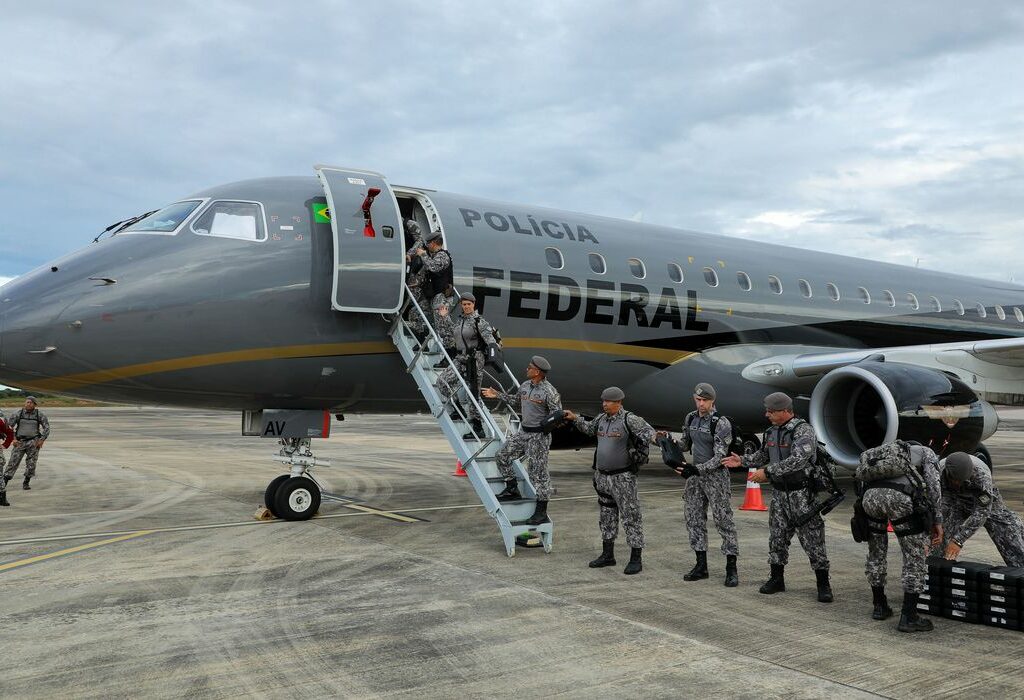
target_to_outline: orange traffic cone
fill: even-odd
[[[757,470],[751,467],[748,471],[748,479],[746,483],[746,490],[744,503],[740,506],[740,510],[763,511],[769,510],[763,503],[760,484],[750,480],[750,475]]]
[[[466,477],[468,476],[467,472],[463,468],[461,460],[457,460],[456,470],[452,474],[453,476],[460,477]]]
[[[891,532],[890,533],[894,532],[891,521],[889,521],[887,527],[887,532]]]

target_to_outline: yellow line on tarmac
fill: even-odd
[[[37,563],[58,557],[75,553],[106,545],[124,541],[140,537],[145,535],[152,534],[153,530],[147,530],[143,531],[138,531],[117,537],[90,543],[42,555],[7,563],[0,566],[0,572],[9,570]]]

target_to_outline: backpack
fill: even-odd
[[[492,326],[492,333],[496,343],[490,344],[485,343],[480,331],[480,316],[478,315],[475,320],[475,328],[478,340],[478,349],[484,353],[485,361],[485,365],[490,366],[500,373],[504,367],[503,353],[500,332]]]
[[[639,436],[633,434],[629,427],[628,420],[629,415],[631,415],[628,411],[624,411],[623,421],[627,436],[627,451],[630,469],[634,473],[639,472],[639,467],[649,462],[650,454],[650,443],[644,440]]]
[[[728,420],[731,430],[731,435],[727,445],[727,454],[734,454],[744,455],[744,444],[743,437],[735,421],[727,416],[723,416],[716,412],[712,414],[709,430],[712,436],[716,435],[716,430],[719,419],[724,417]],[[693,417],[698,416],[699,412],[695,410],[690,412],[686,417],[684,424],[688,432]]]
[[[866,450],[861,454],[860,461],[855,473],[855,478],[859,481],[867,483],[906,476],[910,476],[913,482],[918,475],[912,465],[910,447],[907,443],[901,440],[895,441]]]

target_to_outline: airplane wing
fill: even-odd
[[[986,399],[998,403],[1021,403],[1024,398],[1024,337],[1002,339],[904,346],[780,355],[758,360],[746,366],[742,372],[746,379],[776,386],[805,386],[806,382],[837,368],[870,359],[911,364],[956,374]]]

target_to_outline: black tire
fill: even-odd
[[[284,474],[277,477],[270,482],[265,490],[264,499],[264,503],[267,509],[276,517],[280,517],[276,505],[276,498],[277,492],[282,484],[290,478],[290,474]]]
[[[986,463],[986,464],[992,472],[993,464],[991,456],[987,448],[983,444],[979,444],[972,454]]]
[[[316,483],[311,479],[303,477],[291,477],[278,488],[275,502],[278,516],[283,519],[293,521],[308,520],[316,513],[321,503],[321,495],[320,490]]]
[[[751,454],[760,450],[761,448],[761,440],[755,435],[748,434],[748,435],[743,436],[743,455]]]

